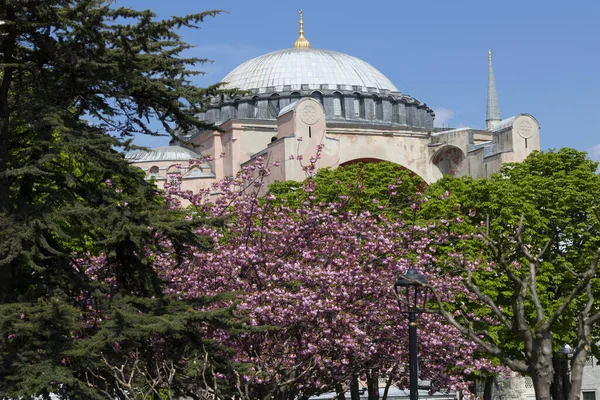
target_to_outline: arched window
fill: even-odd
[[[333,106],[334,116],[339,117],[343,117],[344,115],[344,107],[342,94],[338,92],[335,92],[333,96]]]
[[[257,96],[253,96],[251,102],[251,114],[250,116],[254,118],[258,118],[259,114],[259,109],[258,105],[259,97]]]
[[[318,101],[322,104],[323,104],[323,97],[322,93],[318,91],[315,91],[311,93],[311,97]]]
[[[159,167],[157,166],[152,166],[149,170],[149,176],[153,178],[158,178],[159,176]]]
[[[364,119],[365,114],[364,105],[364,100],[362,96],[358,93],[354,93],[354,118],[359,119]]]
[[[272,118],[277,118],[278,115],[280,110],[279,99],[280,96],[278,94],[274,94],[270,96],[268,105],[269,115]]]
[[[378,96],[373,96],[374,110],[374,116],[376,120],[383,120],[383,108],[382,99]]]
[[[290,96],[291,100],[290,104],[291,103],[293,103],[301,99],[301,93],[297,92],[292,92]]]

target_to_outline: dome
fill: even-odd
[[[337,124],[403,126],[428,129],[433,127],[434,113],[427,105],[408,95],[401,93],[385,75],[363,60],[339,52],[312,48],[304,35],[302,13],[300,9],[299,36],[293,47],[265,54],[242,63],[221,80],[223,89],[238,89],[246,92],[228,96],[214,96],[198,117],[208,122],[218,125],[230,120],[250,120],[275,121],[281,110],[302,98],[310,97],[320,102],[325,111],[326,120]],[[189,137],[200,134],[200,131],[191,133]]]
[[[156,161],[187,161],[200,158],[200,155],[186,148],[179,146],[164,146],[151,149],[150,151],[140,150],[126,154],[126,159],[133,163],[149,162]]]
[[[310,48],[288,48],[263,55],[245,62],[237,67],[222,80],[225,88],[235,88],[243,90],[257,90],[263,93],[265,88],[275,88],[278,92],[287,86],[292,90],[309,89],[337,89],[362,91],[366,92],[368,88],[376,88],[378,92],[384,90],[392,92],[398,92],[397,88],[378,70],[363,60],[341,53],[327,50]]]

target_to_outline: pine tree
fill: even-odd
[[[200,340],[199,315],[191,313],[198,304],[180,304],[162,297],[161,284],[153,268],[152,250],[167,238],[177,251],[188,245],[200,245],[193,224],[166,207],[154,187],[139,170],[129,165],[121,152],[133,149],[132,139],[135,134],[158,135],[161,131],[173,136],[180,130],[215,128],[195,118],[206,98],[224,94],[218,85],[198,89],[190,80],[200,72],[194,67],[208,60],[181,56],[189,47],[176,32],[179,27],[197,28],[202,19],[220,14],[217,10],[159,21],[152,12],[118,8],[109,0],[3,0],[0,9],[0,395],[20,396],[62,394],[71,398],[91,398],[101,396],[84,374],[95,369],[108,354],[130,354],[134,351],[150,351],[150,340],[180,338],[189,328],[195,332],[194,340],[183,343],[181,349],[200,351],[207,346]],[[148,327],[136,342],[123,335],[136,329],[98,328],[83,332],[79,329],[85,318],[80,306],[94,300],[107,316],[142,315],[140,324]],[[74,260],[83,254],[105,254],[115,282],[113,286],[91,281]],[[232,324],[227,310],[217,310],[215,316],[203,316],[221,327]],[[160,313],[144,302],[166,302]],[[82,339],[93,340],[95,347],[82,346]],[[122,342],[123,353],[110,349]],[[117,389],[108,387],[109,396]],[[78,363],[87,359],[91,364]]]

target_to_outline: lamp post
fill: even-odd
[[[565,343],[560,349],[559,347],[558,353],[564,355],[566,359],[566,367],[563,373],[563,395],[566,400],[569,396],[571,388],[570,366],[569,364],[570,358],[575,351],[570,345]]]
[[[418,400],[418,373],[417,338],[416,320],[418,315],[424,312],[428,291],[428,283],[424,276],[411,267],[404,275],[400,275],[394,285],[394,291],[395,291],[401,313],[408,316],[409,324],[409,346],[410,400]]]

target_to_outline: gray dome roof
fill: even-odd
[[[397,92],[399,90],[383,74],[366,62],[357,58],[341,53],[327,50],[308,48],[289,48],[266,54],[247,61],[237,67],[221,81],[226,83],[225,88],[237,88],[243,90],[262,89],[274,86],[280,92],[284,86],[290,86],[292,90],[301,90],[305,84],[311,89],[319,89],[324,85],[329,85],[329,89],[359,90],[364,91],[368,88],[374,88]]]
[[[179,146],[163,146],[161,147],[153,148],[148,151],[140,150],[132,152],[126,154],[126,159],[133,163],[149,162],[156,161],[187,161],[200,158],[200,155],[189,149]]]

